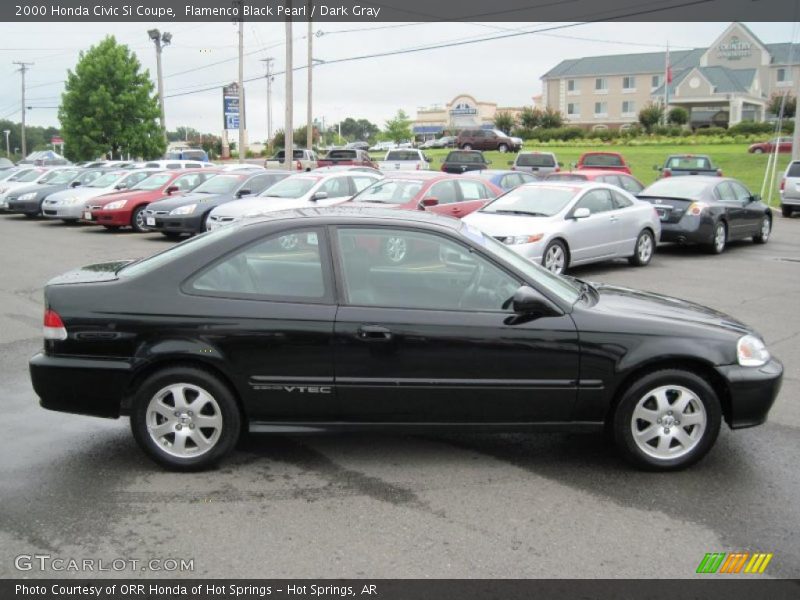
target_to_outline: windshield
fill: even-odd
[[[104,175],[93,181],[87,185],[87,187],[100,188],[109,187],[115,184],[123,175],[127,175],[127,173],[124,174],[119,172],[111,172]]]
[[[578,188],[570,187],[561,187],[542,185],[526,185],[517,188],[489,203],[479,212],[499,214],[518,214],[532,216],[542,216],[547,217],[555,215],[565,208],[570,201],[575,197]]]
[[[67,183],[73,179],[79,171],[67,169],[65,170],[61,170],[51,171],[40,180],[40,183],[46,183],[55,185]]]
[[[554,274],[510,249],[502,243],[484,234],[475,227],[462,222],[461,233],[468,237],[524,274],[527,279],[544,288],[560,299],[570,304],[574,304],[581,297],[581,289],[568,279]]]
[[[42,171],[33,169],[21,172],[14,176],[9,179],[9,181],[26,182],[30,182],[35,180],[42,175]]]
[[[395,179],[389,180],[383,179],[372,185],[361,192],[352,199],[355,202],[370,202],[394,204],[403,204],[413,199],[423,187],[424,182],[420,180],[402,179]]]
[[[710,161],[707,157],[688,157],[684,156],[682,157],[671,157],[667,163],[666,168],[671,169],[685,170],[698,169],[712,169]]]
[[[155,190],[160,188],[168,182],[173,175],[173,174],[165,172],[166,173],[157,173],[146,178],[135,185],[130,189],[141,190]]]
[[[246,176],[240,175],[218,175],[204,182],[193,190],[193,193],[216,194],[223,194],[232,192],[240,183],[246,179]]]
[[[357,150],[332,150],[327,154],[327,158],[332,159],[355,159],[357,156]]]
[[[624,166],[624,162],[619,156],[612,154],[589,154],[584,156],[581,164],[587,167],[603,167]]]
[[[706,189],[709,185],[708,181],[700,180],[694,177],[680,177],[676,178],[667,178],[658,180],[642,191],[639,195],[641,197],[662,197],[686,199],[702,198]]]
[[[555,161],[552,156],[545,154],[528,154],[520,153],[517,158],[516,164],[519,166],[540,167],[555,167]]]
[[[299,198],[306,194],[320,180],[316,178],[304,177],[289,177],[264,190],[259,196],[264,197]]]

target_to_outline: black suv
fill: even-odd
[[[482,152],[474,150],[456,150],[450,152],[444,160],[441,169],[445,173],[460,174],[469,171],[487,169],[491,162],[486,159]]]
[[[507,152],[511,151],[516,152],[520,150],[520,144],[499,130],[479,129],[465,129],[459,133],[456,142],[456,147],[466,150],[496,150],[502,152]]]

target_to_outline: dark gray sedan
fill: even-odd
[[[753,194],[743,183],[735,179],[709,176],[688,177],[660,179],[639,193],[637,198],[650,202],[658,213],[661,223],[661,242],[669,242],[703,244],[712,254],[722,253],[729,241],[752,238],[755,243],[763,244],[768,241],[772,226],[772,212],[757,194]]]
[[[99,169],[67,168],[54,170],[44,179],[39,183],[14,190],[9,195],[7,199],[7,211],[13,213],[21,213],[30,218],[36,217],[41,214],[43,201],[48,195],[65,190],[69,188],[88,184],[106,171]]]

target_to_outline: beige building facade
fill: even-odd
[[[689,110],[691,123],[694,127],[713,125],[727,126],[746,120],[762,121],[767,117],[767,104],[771,95],[791,90],[800,76],[800,46],[787,43],[764,44],[743,24],[732,22],[709,47],[669,52],[672,81],[667,91],[668,107],[680,106]],[[639,111],[651,102],[664,102],[667,52],[590,57],[565,60],[542,77],[545,106],[561,111],[569,124],[595,129],[625,127],[637,122]]]
[[[468,94],[460,94],[447,104],[417,108],[416,117],[413,123],[413,133],[418,137],[429,139],[441,136],[446,132],[454,134],[463,129],[480,127],[487,128],[493,127],[495,116],[500,112],[507,112],[516,117],[521,113],[522,107],[498,107],[497,103],[480,101]]]

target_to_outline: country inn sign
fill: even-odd
[[[746,120],[760,121],[767,118],[767,103],[771,95],[789,90],[800,75],[797,63],[800,56],[800,46],[787,43],[764,43],[742,23],[732,23],[708,47],[669,51],[669,63],[673,78],[668,90],[664,89],[667,60],[667,52],[585,57],[565,60],[542,76],[544,105],[562,112],[569,123],[590,129],[623,128],[637,122],[639,110],[651,102],[662,102],[667,90],[670,107],[681,106],[690,111],[692,126],[730,125]]]

